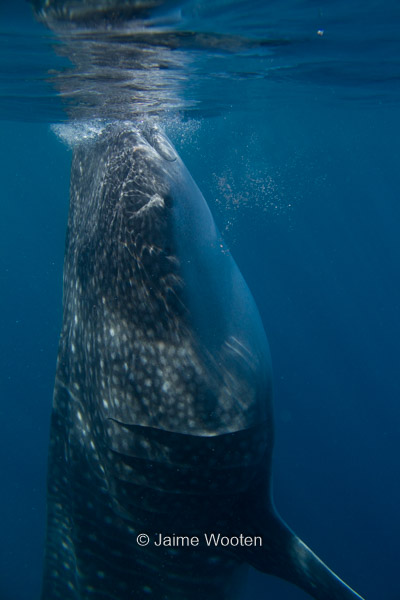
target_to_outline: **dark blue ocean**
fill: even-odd
[[[399,600],[400,465],[400,5],[392,0],[333,2],[283,0],[250,3],[219,0],[212,2],[188,2],[185,29],[213,35],[211,41],[176,48],[177,66],[157,91],[168,106],[158,109],[158,117],[204,195],[259,308],[271,348],[274,374],[276,441],[274,460],[274,491],[276,506],[285,520],[320,557],[367,600]],[[44,537],[46,465],[50,414],[61,316],[63,251],[68,210],[71,139],[82,134],[83,124],[71,129],[71,95],[59,90],[55,73],[68,74],[71,66],[54,35],[33,19],[29,3],[4,3],[0,6],[0,179],[1,183],[0,250],[0,600],[39,600]],[[287,583],[252,571],[246,597],[250,600],[294,600],[309,597]],[[84,122],[93,110],[100,119],[107,116],[92,102],[76,103]]]

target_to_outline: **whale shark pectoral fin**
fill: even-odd
[[[361,596],[354,591],[323,563],[301,539],[297,537],[278,515],[272,505],[267,508],[255,507],[251,502],[246,504],[246,512],[247,517],[243,528],[253,536],[258,536],[262,539],[258,543],[239,550],[240,558],[261,572],[276,576],[289,582],[300,588],[317,600],[364,600]]]

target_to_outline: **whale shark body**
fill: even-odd
[[[221,600],[239,597],[246,563],[294,583],[319,600],[353,600],[361,597],[338,579],[280,519],[272,502],[270,480],[273,439],[271,364],[267,340],[255,303],[236,265],[219,234],[205,200],[172,145],[157,127],[138,127],[122,123],[110,125],[94,139],[80,143],[74,149],[71,177],[70,205],[64,271],[64,307],[52,415],[48,481],[48,516],[42,600],[123,600],[151,598],[158,600]],[[225,543],[208,543],[211,534]]]

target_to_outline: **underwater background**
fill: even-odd
[[[274,459],[274,492],[276,505],[283,518],[322,559],[367,600],[399,600],[400,459],[400,6],[395,2],[318,2],[289,0],[249,3],[228,1],[188,3],[188,29],[238,37],[231,46],[184,48],[188,58],[176,92],[183,105],[160,111],[160,120],[204,195],[259,308],[270,344],[274,371],[276,441]],[[0,600],[39,600],[44,535],[46,466],[49,424],[61,314],[63,253],[68,207],[71,143],[83,130],[61,124],[67,120],[65,107],[48,81],[50,70],[68,69],[66,59],[53,52],[54,37],[32,17],[30,6],[23,1],[0,6],[0,179],[1,183],[0,222]],[[245,599],[297,600],[308,596],[288,584],[252,571]],[[275,41],[272,45],[254,43],[261,38]]]

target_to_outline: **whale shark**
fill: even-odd
[[[254,300],[218,230],[204,198],[172,144],[157,125],[115,122],[107,125],[96,137],[76,143],[73,152],[63,285],[63,320],[59,346],[52,415],[48,470],[47,521],[42,600],[145,600],[224,600],[240,598],[247,565],[290,582],[318,600],[361,600],[360,596],[335,575],[285,524],[274,507],[271,486],[271,463],[274,439],[271,359],[266,335]]]

